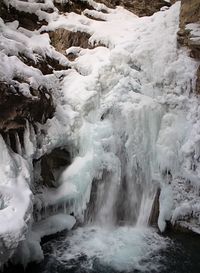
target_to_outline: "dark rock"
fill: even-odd
[[[91,45],[89,42],[90,35],[88,33],[77,31],[78,32],[74,32],[61,28],[54,31],[50,31],[49,34],[49,36],[51,40],[52,45],[54,46],[56,50],[66,56],[69,60],[73,61],[77,56],[71,53],[67,55],[66,54],[66,49],[67,49],[73,46],[77,47],[86,48],[92,49],[98,46],[105,46],[101,44],[99,44]]]
[[[26,125],[27,120],[33,124],[36,122],[45,123],[47,119],[52,117],[54,112],[54,108],[51,95],[49,91],[43,86],[39,87],[37,91],[30,87],[30,91],[33,95],[33,97],[27,97],[22,94],[19,90],[19,86],[16,84],[9,84],[5,82],[0,82],[0,133],[7,133],[13,130],[22,130]]]
[[[166,222],[167,226],[165,232],[167,234],[169,232],[177,233],[190,234],[198,235],[198,233],[196,233],[191,229],[188,227],[181,224],[182,223],[177,221],[175,224],[173,224],[169,221]]]
[[[89,41],[90,35],[84,32],[79,32],[81,31],[74,32],[61,28],[56,30],[48,33],[51,40],[52,45],[56,48],[56,50],[60,52],[65,55],[66,55],[65,50],[73,46],[79,46],[83,48],[92,48],[92,47],[89,43]]]
[[[148,223],[151,226],[156,226],[157,228],[157,224],[159,215],[159,202],[160,192],[161,192],[160,188],[158,188],[155,196],[151,210],[151,211]]]
[[[115,8],[117,6],[123,6],[123,7],[131,12],[132,12],[140,17],[143,16],[150,16],[154,14],[154,13],[158,11],[164,6],[170,6],[171,4],[166,2],[163,0],[151,0],[153,1],[145,0],[98,0],[96,1],[102,3],[111,8]]]
[[[40,21],[37,15],[35,14],[30,13],[22,11],[20,11],[11,6],[10,4],[9,9],[5,6],[5,5],[2,0],[0,0],[0,17],[6,22],[11,22],[16,20],[19,21],[19,27],[22,27],[32,31],[35,30],[39,29],[42,25],[47,25],[47,22],[44,20]]]
[[[180,23],[180,29],[178,33],[178,42],[183,46],[188,46],[191,51],[191,56],[195,58],[200,59],[200,44],[195,42],[191,40],[192,36],[190,30],[186,29],[186,25],[190,23],[200,23],[200,2],[197,0],[188,1],[186,0],[182,0],[181,4]]]
[[[41,172],[41,176],[42,180],[41,183],[49,187],[57,187],[56,181],[59,176],[60,172],[69,165],[70,165],[71,161],[70,153],[69,152],[65,150],[60,148],[55,148],[50,154],[46,154],[36,161],[39,162],[41,167],[40,166]]]
[[[40,70],[44,75],[51,74],[55,71],[65,70],[69,69],[69,66],[64,66],[61,64],[60,64],[58,60],[52,58],[47,55],[46,55],[44,59],[43,57],[37,58],[37,60],[36,62],[28,57],[21,54],[19,54],[19,59],[24,63],[29,66],[35,67],[36,68]]]
[[[89,203],[87,204],[87,208],[84,213],[84,219],[86,223],[94,223],[98,214],[98,212],[101,206],[102,206],[102,201],[104,200],[98,200],[98,192],[100,189],[102,185],[103,184],[104,184],[103,186],[107,188],[108,189],[104,191],[105,195],[106,195],[109,190],[109,187],[111,179],[111,174],[105,169],[104,168],[102,175],[102,176],[100,179],[94,178],[92,182],[92,186],[91,190]]]
[[[63,13],[64,12],[74,12],[80,14],[86,9],[93,9],[93,7],[89,5],[90,4],[86,1],[80,0],[62,1],[58,1],[54,0],[54,4],[59,11]]]
[[[26,129],[22,126],[23,127],[13,128],[10,129],[6,132],[1,132],[1,134],[4,139],[5,143],[7,143],[13,151],[17,153],[19,151],[17,151],[16,134],[18,135],[19,141],[21,145],[21,147],[24,147],[24,129]],[[8,142],[9,140],[9,144]]]
[[[191,57],[196,58],[194,59],[200,60],[200,44],[199,42],[195,42],[190,38],[193,38],[191,32],[186,27],[187,24],[192,23],[199,23],[200,25],[200,1],[198,0],[182,0],[181,2],[180,23],[180,29],[178,32],[178,41],[179,45],[188,47],[190,49],[190,53]],[[199,95],[200,93],[200,65],[197,71],[196,91]]]

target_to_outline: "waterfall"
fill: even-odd
[[[164,112],[162,107],[158,104],[152,107],[153,100],[141,107],[132,107],[128,113],[121,111],[116,103],[114,107],[101,123],[107,122],[112,127],[111,136],[107,137],[106,149],[102,147],[101,154],[102,159],[108,153],[112,153],[112,157],[108,165],[110,169],[106,169],[106,163],[101,176],[99,179],[93,178],[90,200],[86,214],[86,222],[102,225],[108,225],[119,226],[123,225],[140,226],[147,226],[149,219],[153,202],[161,177],[159,175],[159,167],[156,161],[156,143],[161,123],[161,120]],[[100,145],[104,146],[105,138],[98,140]]]
[[[0,169],[0,221],[0,265],[12,257],[25,265],[31,261],[41,261],[44,257],[40,243],[42,237],[68,229],[69,232],[57,248],[57,242],[52,246],[55,258],[71,268],[72,263],[82,261],[86,269],[98,266],[113,268],[118,272],[159,272],[156,267],[157,261],[143,265],[143,261],[152,261],[159,251],[167,246],[167,238],[161,238],[151,223],[157,221],[160,231],[165,231],[167,221],[191,221],[190,226],[199,226],[199,183],[200,171],[199,164],[200,152],[199,99],[193,93],[198,63],[189,57],[187,52],[177,47],[177,34],[179,27],[180,2],[175,3],[170,9],[165,8],[151,16],[138,17],[121,7],[109,8],[102,3],[97,3],[93,0],[59,1],[45,0],[18,1],[8,0],[13,6],[14,12],[30,13],[32,17],[38,18],[38,24],[33,23],[29,30],[24,29],[26,22],[19,21],[9,22],[0,19],[1,34],[0,73],[5,101],[1,122],[0,146],[2,151]],[[70,152],[70,162],[64,156],[64,160],[52,156],[56,149]],[[65,11],[59,6],[66,1]],[[194,186],[196,193],[191,193]],[[159,213],[157,203],[160,207]]]

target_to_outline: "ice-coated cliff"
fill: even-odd
[[[134,226],[147,226],[156,192],[160,187],[158,227],[161,231],[165,230],[167,220],[200,233],[200,200],[199,196],[200,176],[200,124],[199,97],[195,94],[196,74],[199,63],[194,59],[190,58],[188,50],[177,46],[177,33],[179,25],[180,1],[150,16],[139,17],[121,7],[113,9],[92,0],[83,1],[81,8],[75,13],[68,9],[64,9],[66,3],[51,0],[35,1],[4,0],[1,5],[17,16],[12,21],[7,14],[2,13],[0,20],[0,89],[5,82],[10,94],[5,96],[5,102],[12,96],[12,112],[0,115],[0,205],[0,266],[11,258],[25,264],[31,260],[39,260],[43,258],[40,242],[41,237],[66,229],[71,229],[77,220],[101,224],[116,225],[123,223]],[[20,96],[26,102],[15,107],[15,99]],[[31,16],[31,24],[28,16],[24,23],[19,14]],[[56,32],[61,34],[56,48]],[[19,123],[19,116],[28,112]],[[37,116],[43,108],[45,114]],[[74,34],[77,42],[71,41]],[[26,109],[27,100],[31,108]]]

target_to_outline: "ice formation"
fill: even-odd
[[[95,10],[86,10],[81,14],[70,13],[60,14],[51,0],[45,0],[44,3],[9,0],[4,2],[13,6],[19,10],[35,14],[42,20],[46,20],[48,24],[35,31],[30,31],[18,26],[18,22],[6,23],[0,20],[1,35],[0,40],[0,80],[12,81],[14,77],[19,76],[26,79],[34,88],[42,84],[51,90],[56,107],[55,115],[43,125],[38,124],[39,131],[45,131],[44,135],[36,135],[31,125],[27,124],[24,136],[24,147],[20,146],[19,138],[16,134],[17,153],[13,152],[7,144],[0,138],[1,153],[0,174],[0,217],[1,221],[0,234],[0,258],[3,263],[12,256],[18,244],[23,254],[23,246],[39,255],[26,255],[26,264],[31,258],[38,260],[43,257],[39,243],[42,236],[74,226],[67,221],[71,212],[79,220],[83,222],[88,203],[95,205],[89,209],[88,221],[102,225],[106,223],[110,226],[122,223],[140,226],[147,226],[155,192],[161,187],[159,224],[160,231],[164,231],[167,220],[186,220],[189,215],[193,214],[194,225],[189,223],[191,229],[199,230],[199,199],[192,200],[199,190],[200,167],[199,162],[200,148],[199,99],[192,91],[195,85],[195,75],[198,63],[190,58],[186,49],[177,49],[177,37],[180,3],[178,2],[168,9],[159,12],[150,17],[139,18],[121,7],[111,9],[92,0],[87,1]],[[71,152],[72,164],[62,171],[57,182],[57,189],[38,185],[33,197],[31,191],[34,187],[32,159],[37,159],[58,147],[65,148]],[[90,33],[90,45],[105,45],[90,49],[85,49],[74,47],[68,49],[66,53],[74,53],[78,56],[74,61],[70,61],[50,45],[48,31],[53,31],[59,28],[74,31]],[[39,55],[53,57],[64,65],[70,65],[70,70],[56,71],[50,75],[43,75],[38,69],[24,65],[16,56],[21,52],[33,60]],[[50,217],[59,217],[58,226],[49,229],[49,221],[58,220]],[[25,84],[20,84],[20,90],[27,96],[31,96]],[[192,189],[189,197],[185,198],[184,189],[189,184]],[[96,182],[96,200],[93,202],[91,193]],[[36,221],[45,221],[37,224],[35,231],[33,221],[33,206]],[[35,245],[31,245],[33,236],[37,237]],[[44,11],[49,8],[53,8],[52,14]],[[98,18],[103,20],[93,20],[87,16]],[[5,257],[5,249],[10,253]]]
[[[59,213],[59,214],[54,215],[46,218],[46,219],[34,224],[33,225],[25,240],[24,240],[19,244],[17,254],[14,255],[14,259],[15,263],[20,263],[24,265],[25,266],[31,261],[39,261],[43,259],[43,253],[42,249],[40,245],[41,238],[54,234],[63,230],[71,230],[74,225],[76,221],[74,217],[66,214]]]

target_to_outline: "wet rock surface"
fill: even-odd
[[[159,201],[160,193],[161,191],[159,187],[156,192],[156,194],[154,198],[154,201],[153,202],[151,211],[148,223],[151,226],[156,226],[157,228],[157,224],[159,215]]]

